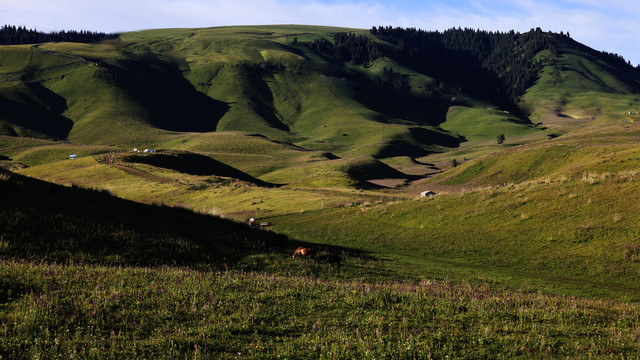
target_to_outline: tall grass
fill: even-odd
[[[640,308],[634,304],[498,291],[488,287],[476,287],[463,283],[424,281],[417,283],[320,280],[312,277],[271,275],[240,272],[201,272],[177,268],[154,268],[66,266],[3,261],[0,270],[2,289],[0,317],[0,355],[9,358],[194,358],[198,359],[227,358],[309,358],[332,359],[361,358],[488,358],[609,357],[632,356],[640,350],[637,322],[640,318]]]

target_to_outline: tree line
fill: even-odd
[[[48,32],[50,33],[41,32],[34,29],[28,29],[25,27],[19,27],[8,25],[4,25],[0,30],[0,44],[5,45],[13,45],[32,44],[48,42],[69,42],[90,43],[99,42],[105,40],[118,38],[120,34],[87,31],[83,30],[79,31],[72,30],[68,31]]]
[[[388,57],[408,67],[434,77],[445,80],[472,93],[482,94],[500,102],[516,103],[518,99],[536,80],[546,60],[535,56],[541,51],[547,50],[553,55],[558,54],[552,36],[563,36],[570,37],[569,33],[549,34],[537,28],[521,34],[512,30],[508,32],[474,30],[469,28],[452,28],[445,31],[427,31],[420,29],[383,26],[370,28],[370,34],[382,41],[378,41],[370,36],[336,32],[333,43],[324,39],[316,40],[308,45],[317,52],[339,61],[348,61],[360,65],[365,65],[380,57]],[[602,54],[617,63],[628,65],[618,54]]]
[[[550,38],[544,34],[540,28],[522,34],[512,31],[506,33],[454,28],[442,32],[388,26],[390,27],[374,27],[370,30],[371,34],[385,42],[376,41],[368,36],[343,33],[335,34],[333,43],[323,39],[314,41],[310,47],[316,51],[340,61],[350,61],[356,64],[363,65],[383,56],[391,58],[413,69],[441,79],[446,79],[473,92],[491,92],[490,97],[503,97],[505,102],[513,102],[535,81],[543,63],[534,59],[537,53],[546,49],[554,51]]]

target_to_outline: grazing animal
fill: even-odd
[[[304,256],[308,256],[313,258],[314,250],[310,248],[300,247],[298,247],[294,252],[292,256],[292,260],[293,258],[294,260],[296,255]]]
[[[323,255],[319,255],[317,258],[318,262],[322,263],[331,264],[335,264],[339,267],[341,265],[342,257],[338,255],[329,254],[325,254]]]

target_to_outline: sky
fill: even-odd
[[[74,30],[86,30],[108,32],[119,32],[159,28],[286,24],[321,25],[369,29],[373,26],[395,26],[420,28],[426,30],[445,30],[452,27],[470,28],[491,31],[505,31],[514,30],[522,32],[538,27],[545,31],[569,33],[572,38],[595,49],[620,54],[634,65],[640,64],[640,7],[636,0],[465,0],[403,0],[399,1],[323,0],[304,1],[300,0],[81,0],[0,0],[0,23],[33,28],[43,31]]]

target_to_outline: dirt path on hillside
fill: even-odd
[[[122,165],[113,164],[109,165],[112,166],[133,175],[147,179],[160,182],[168,182],[169,180],[156,176],[146,173],[140,170],[129,167]]]

